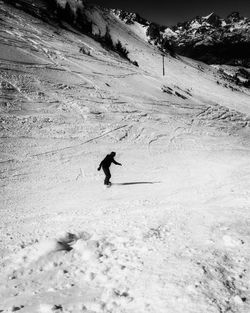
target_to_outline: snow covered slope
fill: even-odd
[[[129,59],[138,62],[139,67],[101,44],[99,39],[89,34],[83,34],[70,22],[56,20],[53,10],[47,12],[46,1],[18,1],[17,8],[0,2],[1,39],[0,44],[0,141],[1,149],[0,288],[0,312],[73,312],[172,312],[248,312],[250,308],[249,289],[249,204],[250,170],[249,159],[250,94],[248,89],[236,85],[230,78],[230,68],[219,71],[214,67],[182,57],[165,56],[165,76],[162,76],[162,56],[158,49],[145,41],[143,29],[120,20],[114,13],[93,6],[88,12],[89,21],[93,22],[93,31],[104,36],[108,25],[113,42],[120,41],[127,50]],[[124,166],[111,168],[113,187],[103,189],[103,174],[96,170],[104,155],[112,151],[117,151],[117,160]]]

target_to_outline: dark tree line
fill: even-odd
[[[106,27],[106,31],[104,35],[92,35],[92,29],[93,23],[88,18],[86,14],[83,9],[78,7],[75,12],[67,1],[65,7],[63,7],[57,4],[56,0],[54,0],[54,5],[55,13],[59,22],[64,21],[73,26],[77,28],[82,32],[100,42],[103,47],[108,50],[111,50],[119,54],[122,58],[126,59],[138,67],[138,63],[136,61],[132,62],[128,56],[129,52],[122,44],[119,39],[118,42],[114,43],[110,34],[110,31],[108,27]]]
[[[78,7],[76,11],[73,10],[68,2],[67,1],[65,7],[63,7],[58,4],[57,4],[56,0],[54,0],[54,3],[56,16],[59,22],[64,21],[71,25],[76,27],[84,33],[87,34],[92,34],[92,21],[89,21],[89,20],[85,13],[83,9],[81,9]]]

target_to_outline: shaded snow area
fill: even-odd
[[[237,84],[216,68],[187,58],[165,56],[165,77],[162,76],[162,56],[157,49],[146,42],[144,32],[135,25],[128,25],[106,12],[101,23],[107,22],[112,36],[119,39],[129,52],[129,60],[138,61],[138,68],[114,52],[106,50],[95,40],[82,34],[64,22],[60,24],[52,21],[48,23],[1,2],[0,7],[0,182],[1,186],[0,235],[0,312],[56,313],[184,313],[250,313],[250,152],[249,148],[250,106],[250,90]],[[116,151],[116,161],[122,163],[122,167],[111,165],[112,186],[106,189],[103,184],[104,174],[96,170],[101,161],[110,151]]]

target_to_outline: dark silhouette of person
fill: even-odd
[[[112,184],[110,182],[111,175],[110,170],[111,163],[122,166],[122,164],[118,162],[115,161],[114,158],[116,154],[115,152],[112,152],[106,156],[101,162],[97,170],[100,171],[101,167],[102,168],[105,175],[104,185],[108,185]]]

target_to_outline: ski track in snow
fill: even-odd
[[[224,88],[225,82],[213,67],[185,58],[166,57],[166,76],[162,79],[162,55],[145,41],[145,35],[138,25],[126,25],[113,16],[106,17],[113,36],[122,39],[132,60],[138,61],[139,68],[102,48],[96,41],[75,31],[65,24],[63,29],[45,23],[1,2],[0,85],[0,150],[0,177],[2,205],[0,215],[0,313],[18,312],[37,313],[65,312],[146,313],[201,313],[248,313],[250,309],[249,239],[250,172],[249,159],[249,131],[250,123],[249,90],[242,88]],[[112,187],[107,189],[103,187],[103,173],[96,172],[99,162],[108,152],[117,150],[117,159],[123,167],[112,167]],[[94,18],[102,29],[105,16],[97,12]],[[89,49],[91,56],[85,55],[78,50],[82,47]],[[44,5],[42,0],[37,5]]]

